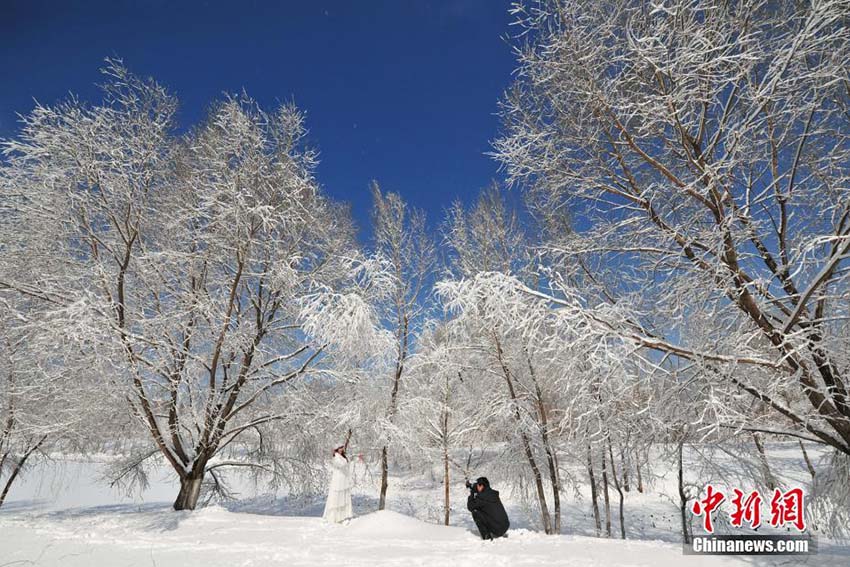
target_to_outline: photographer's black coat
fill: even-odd
[[[508,516],[500,499],[498,491],[491,489],[488,485],[480,492],[472,492],[468,498],[467,507],[471,512],[483,538],[490,536],[494,538],[504,535],[510,525]]]

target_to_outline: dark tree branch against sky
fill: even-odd
[[[100,68],[105,57],[120,57],[135,74],[154,77],[180,98],[178,119],[182,129],[196,125],[221,93],[245,90],[263,106],[273,108],[278,101],[293,101],[307,113],[308,141],[320,150],[319,181],[333,197],[351,202],[361,230],[368,227],[371,179],[376,179],[389,190],[398,191],[414,206],[425,209],[431,223],[437,222],[452,199],[471,200],[497,173],[497,164],[485,155],[498,129],[497,102],[510,80],[514,61],[506,36],[511,31],[508,1],[499,0],[391,1],[335,1],[223,2],[107,1],[67,2],[0,0],[0,138],[13,137],[18,129],[17,115],[31,112],[35,101],[51,105],[73,93],[85,100],[99,101]]]

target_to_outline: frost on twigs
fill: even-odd
[[[303,321],[302,328],[315,343],[326,345],[330,352],[351,364],[365,363],[369,361],[385,362],[393,347],[393,337],[387,330],[382,328],[375,306],[376,302],[388,293],[387,286],[392,284],[392,280],[379,258],[351,259],[346,280],[356,283],[350,290],[337,292],[327,286],[320,286],[302,297],[300,316]]]
[[[668,390],[679,411],[664,434],[682,446],[733,431],[758,448],[761,434],[813,442],[845,455],[850,454],[850,412],[848,326],[850,227],[850,121],[847,64],[850,54],[847,0],[827,0],[809,3],[609,0],[546,1],[515,4],[518,66],[515,83],[502,100],[503,133],[493,146],[511,184],[522,189],[530,210],[546,229],[541,256],[581,288],[590,305],[625,306],[609,332],[634,346],[631,358]],[[799,445],[812,477],[817,476],[804,446]]]
[[[202,484],[227,495],[227,471],[261,470],[283,486],[286,475],[306,476],[315,454],[294,455],[280,447],[285,437],[295,446],[301,441],[297,416],[309,415],[319,381],[305,381],[325,359],[324,350],[358,360],[380,351],[384,340],[360,279],[376,283],[381,278],[361,275],[370,263],[349,260],[359,254],[347,210],[323,196],[313,176],[317,154],[304,144],[304,115],[290,103],[268,113],[245,94],[227,96],[213,105],[205,121],[182,135],[174,130],[175,99],[154,81],[136,78],[118,61],[107,61],[104,101],[88,106],[73,98],[52,107],[40,106],[23,118],[19,137],[3,143],[2,185],[10,213],[0,217],[6,251],[0,264],[0,292],[18,294],[39,306],[37,311],[22,303],[21,312],[52,324],[44,328],[65,351],[88,359],[103,387],[103,399],[112,402],[135,428],[126,439],[126,464],[141,469],[158,459],[167,463],[181,481],[175,509],[195,508]],[[144,477],[118,467],[116,480]],[[157,454],[143,458],[135,448],[149,445]]]

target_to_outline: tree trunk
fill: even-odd
[[[547,440],[547,457],[552,485],[554,512],[554,521],[553,534],[561,534],[561,504],[560,500],[561,482],[560,480],[557,459],[552,448],[548,446]]]
[[[46,434],[33,446],[27,450],[19,462],[15,466],[10,476],[7,480],[3,489],[2,493],[0,493],[0,508],[2,506],[14,481],[15,481],[26,462],[33,452],[35,452],[44,442],[47,438]]]
[[[621,531],[621,538],[626,539],[625,525],[624,520],[624,494],[616,471],[611,440],[609,435],[608,440],[608,449],[612,467],[612,477],[614,481],[615,487],[618,492],[619,498],[619,519]]]
[[[624,446],[620,446],[620,452],[622,472],[622,484],[624,492],[630,492],[630,483],[629,479],[630,459],[627,459],[628,452],[624,450]],[[628,436],[627,441],[628,443]]]
[[[688,523],[687,506],[688,500],[684,489],[683,472],[683,453],[684,439],[678,444],[678,490],[680,498],[680,504],[681,522],[683,538],[683,543],[687,544],[691,543],[691,537]]]
[[[549,436],[548,417],[541,389],[537,380],[528,350],[524,348],[526,358],[530,373],[531,378],[534,384],[541,435],[547,459],[548,468],[553,495],[554,515],[554,529],[553,533],[557,534],[561,533],[561,510],[560,495],[561,485],[555,450],[553,448]]]
[[[524,432],[520,432],[524,450],[526,456],[533,474],[539,503],[544,530],[546,534],[552,534],[551,520],[545,495],[545,490],[542,481],[542,475],[534,457],[531,448],[530,442]]]
[[[607,470],[605,450],[603,448],[602,455],[602,471],[603,489],[605,513],[605,528],[607,537],[611,539],[611,520],[610,507],[609,488]]]
[[[593,467],[591,446],[588,443],[587,448],[587,467],[591,489],[592,506],[597,537],[601,536],[601,528],[600,515],[598,503],[598,490]]]
[[[388,485],[388,449],[386,445],[382,447],[381,460],[381,480],[379,502],[378,510],[384,510],[386,503],[386,496]]]
[[[194,510],[197,505],[206,468],[206,459],[202,462],[196,461],[188,474],[181,475],[180,480],[181,486],[176,500],[173,505],[174,510]]]
[[[813,481],[815,480],[816,472],[801,439],[799,443],[806,465],[809,473]]]
[[[449,412],[448,408],[449,394],[449,382],[447,373],[446,384],[446,393],[444,401],[444,407],[442,423],[444,478],[444,525],[448,526],[450,519],[450,473],[449,442]]]
[[[444,453],[444,495],[445,499],[444,504],[444,525],[448,526],[450,521],[450,481],[449,460],[447,448]]]
[[[637,482],[637,489],[639,493],[644,493],[644,488],[643,484],[641,471],[640,466],[640,459],[638,454],[638,458],[635,461],[635,467]]]
[[[529,438],[522,429],[522,420],[519,412],[518,399],[513,383],[512,375],[509,368],[504,360],[503,353],[499,339],[494,330],[493,333],[494,341],[496,348],[496,352],[497,358],[502,370],[514,409],[514,417],[522,443],[524,452],[534,477],[544,530],[546,534],[551,534],[551,519],[549,513],[542,481],[542,475],[534,457]]]
[[[777,483],[773,475],[768,462],[763,444],[761,440],[761,435],[757,432],[753,432],[752,436],[758,452],[760,464],[765,484],[766,484],[770,491],[774,491],[777,487]]]
[[[391,391],[390,404],[387,415],[389,421],[392,421],[398,406],[398,402],[399,388],[406,358],[408,340],[407,331],[407,317],[403,317],[403,338],[396,363],[396,367],[394,375],[393,386]],[[379,510],[384,510],[386,505],[386,496],[388,485],[388,446],[384,445],[382,449],[381,466],[381,481],[379,503]]]

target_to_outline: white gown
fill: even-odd
[[[349,462],[339,454],[335,454],[331,463],[333,472],[330,484],[329,491],[324,511],[323,518],[328,521],[338,523],[352,516],[351,485],[351,472]]]

